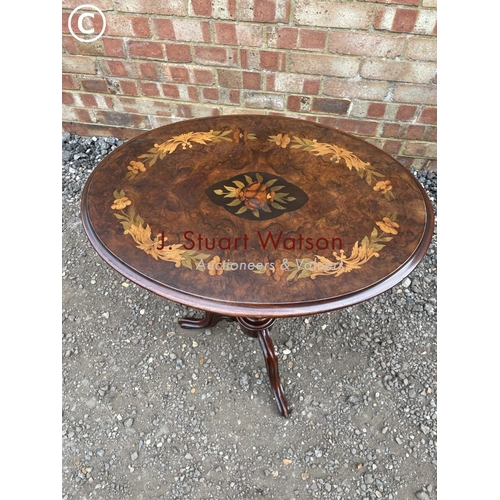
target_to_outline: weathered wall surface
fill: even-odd
[[[408,167],[436,169],[436,0],[307,1],[295,0],[93,0],[93,5],[102,10],[106,19],[106,30],[98,40],[88,43],[75,40],[68,28],[68,19],[73,9],[84,3],[80,0],[63,0],[63,129],[84,136],[98,134],[129,138],[143,131],[179,120],[210,115],[252,113],[281,114],[317,121],[362,137],[391,154]],[[99,20],[95,17],[95,30],[99,31]],[[71,25],[77,30],[76,15]]]

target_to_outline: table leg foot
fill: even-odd
[[[182,328],[187,329],[199,329],[213,327],[218,323],[223,320],[230,321],[235,321],[234,317],[219,314],[205,311],[205,314],[203,318],[196,318],[188,317],[179,319],[178,323]]]
[[[242,329],[246,334],[258,339],[263,353],[270,383],[272,392],[281,415],[288,419],[289,411],[287,402],[284,394],[279,375],[278,364],[278,360],[274,350],[274,346],[269,335],[270,330],[275,321],[275,318],[266,319],[244,318],[236,318]]]

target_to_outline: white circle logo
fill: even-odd
[[[92,42],[100,38],[104,32],[106,25],[106,20],[104,15],[102,11],[98,8],[94,6],[89,4],[85,4],[78,7],[73,10],[70,15],[68,21],[68,27],[73,37],[79,41],[87,43]],[[72,20],[74,15],[78,13],[78,11],[95,11],[101,16],[102,20],[102,28],[99,34],[98,34],[92,38],[83,38],[75,34],[72,27]],[[94,28],[86,29],[83,24],[85,18],[94,18],[96,12],[83,12],[78,15],[77,25],[80,34],[86,35],[90,35],[95,33]]]

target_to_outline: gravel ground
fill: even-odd
[[[196,311],[153,295],[122,277],[99,258],[83,232],[79,207],[81,191],[88,176],[102,158],[122,143],[115,138],[84,138],[66,133],[62,139],[63,282],[62,339],[62,499],[255,499],[263,497],[274,499],[436,499],[437,418],[436,397],[436,303],[437,231],[422,263],[399,285],[368,302],[332,313],[278,321],[270,333],[278,353],[282,383],[292,412],[288,420],[280,417],[270,391],[264,360],[257,341],[242,334],[234,323],[220,323],[213,329],[187,332],[177,325],[178,318]],[[437,200],[436,173],[421,170],[414,173],[428,193],[435,209]]]

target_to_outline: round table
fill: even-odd
[[[433,235],[434,218],[430,201],[416,178],[391,156],[359,138],[313,122],[279,116],[255,115],[230,115],[177,122],[139,135],[115,150],[102,161],[87,180],[82,197],[82,217],[85,230],[97,253],[119,273],[141,286],[165,298],[206,312],[203,318],[183,318],[179,322],[183,328],[208,328],[222,320],[237,321],[245,333],[259,339],[268,371],[271,388],[282,416],[290,415],[280,381],[277,359],[269,333],[276,318],[322,313],[350,306],[386,291],[407,276],[424,256]]]

